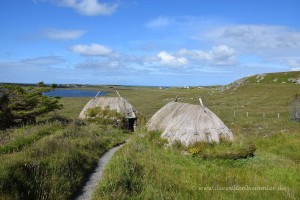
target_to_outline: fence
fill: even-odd
[[[268,111],[267,112],[261,111],[256,111],[258,112],[252,111],[244,111],[228,109],[226,110],[222,109],[216,109],[218,110],[213,110],[218,116],[228,118],[240,118],[259,119],[290,119],[291,117],[291,113],[287,111],[272,111],[274,112]]]

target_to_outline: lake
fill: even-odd
[[[69,89],[55,89],[55,90],[45,93],[44,94],[44,95],[53,97],[57,96],[62,97],[95,97],[98,92],[99,91],[93,90]],[[102,91],[97,95],[99,96],[103,96],[107,93]]]

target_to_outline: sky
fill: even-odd
[[[269,72],[300,71],[300,0],[153,0],[1,0],[0,12],[0,82],[21,83],[37,83],[41,81],[48,83],[112,84],[121,85],[169,86],[197,86],[227,84],[245,76]]]

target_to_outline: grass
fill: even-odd
[[[255,145],[251,142],[249,142],[245,141],[240,138],[236,138],[236,142],[232,142],[222,141],[219,143],[201,143],[201,142],[194,144],[190,147],[189,146],[188,151],[192,156],[196,156],[199,157],[203,159],[234,159],[232,160],[240,159],[244,159],[248,158],[253,157],[256,150],[256,149]]]
[[[106,169],[103,180],[99,185],[93,196],[94,199],[300,199],[300,145],[300,123],[290,120],[290,107],[293,96],[299,92],[299,85],[287,82],[290,77],[295,78],[299,77],[300,72],[286,73],[268,75],[258,83],[256,77],[251,77],[247,83],[241,86],[222,91],[217,87],[184,89],[180,88],[169,88],[161,90],[157,88],[113,86],[104,86],[90,88],[96,90],[107,91],[109,96],[117,96],[113,91],[118,90],[121,96],[129,100],[136,108],[140,117],[138,122],[139,126],[130,143],[121,148],[115,155]],[[93,122],[76,120],[84,105],[88,102],[91,98],[62,98],[61,103],[65,106],[63,110],[40,119],[37,125],[26,126],[0,132],[0,199],[70,199],[81,183],[85,176],[94,166],[98,158],[107,150],[117,144],[122,142],[131,135],[100,121]],[[178,94],[180,97],[179,101],[195,104],[199,104],[198,97],[201,96],[205,106],[217,114],[232,131],[236,140],[232,143],[225,142],[218,145],[199,144],[186,148],[177,143],[169,146],[165,140],[160,139],[158,132],[147,132],[144,127],[148,119],[161,107],[174,99]],[[279,81],[273,82],[277,75]]]
[[[84,179],[87,173],[92,170],[100,156],[109,149],[118,144],[124,142],[129,135],[120,130],[111,127],[111,126],[92,123],[88,123],[84,124],[77,121],[71,121],[68,123],[56,121],[33,126],[26,126],[21,128],[8,130],[5,137],[1,133],[0,172],[0,199],[70,199],[76,191]]]
[[[299,85],[294,84],[270,83],[266,82],[259,83],[251,82],[236,88],[221,91],[216,88],[193,89],[184,89],[172,88],[164,90],[160,90],[153,88],[140,91],[135,90],[131,91],[127,90],[121,92],[138,110],[142,110],[148,119],[159,109],[179,93],[182,101],[199,105],[197,97],[201,96],[206,106],[217,114],[233,132],[236,139],[233,144],[222,143],[221,145],[207,145],[202,149],[201,144],[195,152],[187,153],[189,149],[183,149],[181,145],[177,144],[167,147],[166,142],[159,138],[159,133],[148,132],[141,128],[135,138],[115,155],[104,173],[104,178],[94,194],[93,199],[300,199],[300,167],[299,163],[300,155],[299,143],[300,139],[300,123],[290,121],[290,107],[293,96],[299,92]],[[266,76],[264,80],[273,80],[274,74],[270,77]],[[300,72],[291,74],[299,77]],[[237,159],[246,152],[244,158]],[[287,79],[284,73],[278,75],[284,75],[283,80]],[[145,104],[145,100],[152,103]]]
[[[25,147],[33,143],[46,136],[51,134],[60,129],[62,127],[55,124],[48,124],[46,125],[41,125],[33,127],[30,127],[30,126],[17,129],[8,131],[0,135],[2,136],[0,150],[0,154],[7,153],[11,153],[20,151]]]
[[[299,139],[299,136],[283,134],[275,135],[267,140],[263,137],[255,138],[251,138],[252,142],[256,145],[257,149],[254,157],[243,159],[224,159],[214,158],[206,159],[196,156],[190,156],[175,148],[171,147],[166,148],[163,144],[166,142],[159,138],[159,134],[154,137],[149,133],[145,133],[144,129],[130,143],[119,151],[108,165],[104,174],[104,179],[98,187],[93,199],[295,199],[299,198],[299,192],[300,185],[298,173],[300,169],[298,160],[300,156],[291,157],[285,155],[294,155],[298,150],[292,148],[299,148],[294,139]],[[278,146],[278,138],[285,137],[279,140],[281,144]],[[262,190],[265,189],[275,188],[275,190]],[[238,190],[243,187],[246,190]],[[261,190],[254,190],[255,187]]]

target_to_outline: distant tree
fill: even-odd
[[[15,85],[7,85],[0,87],[0,128],[3,129],[22,124],[34,123],[36,121],[36,117],[49,112],[57,110],[62,108],[62,104],[59,104],[59,98],[49,97],[42,94],[46,92],[53,90],[49,87],[39,87],[39,83],[37,87],[22,87]]]
[[[38,82],[37,86],[40,87],[45,87],[46,86],[44,82],[42,81],[40,82]]]
[[[52,83],[50,87],[53,89],[57,88],[59,86],[57,84],[53,83],[53,85]]]
[[[5,90],[4,88],[0,88],[0,129],[5,128],[13,121],[13,117],[11,111],[11,109],[9,107],[9,94]]]
[[[292,120],[297,121],[299,121],[300,123],[300,94],[296,94],[293,99],[292,101],[291,108],[291,116]]]

